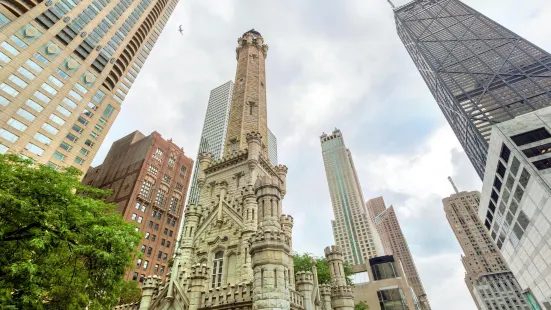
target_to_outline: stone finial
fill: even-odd
[[[199,163],[206,162],[210,163],[211,162],[213,161],[213,155],[209,152],[201,152],[198,157]]]
[[[204,264],[198,264],[200,263],[193,265],[191,268],[190,276],[199,278],[200,277],[208,278],[209,274],[208,267]]]
[[[188,205],[185,210],[185,217],[192,216],[200,216],[202,211],[200,206],[192,204],[193,205]]]
[[[330,296],[331,294],[331,286],[327,284],[323,284],[319,286],[320,295],[323,296]]]
[[[147,276],[149,277],[145,277],[142,287],[142,291],[147,291],[151,290],[151,293],[154,292],[152,291],[158,287],[157,277],[155,276]]]
[[[294,223],[294,220],[292,216],[288,215],[282,214],[280,218],[280,223],[281,221],[282,228],[287,227],[292,228]]]
[[[337,254],[338,255],[342,255],[342,251],[340,247],[335,245],[331,245],[333,246],[329,246],[324,249],[325,256],[328,257],[328,256]]]
[[[308,283],[312,284],[313,282],[313,276],[312,272],[308,271],[299,271],[301,272],[297,272],[296,275],[295,280],[297,285],[299,285],[303,283]]]

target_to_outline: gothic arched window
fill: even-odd
[[[224,252],[222,251],[218,251],[215,255],[213,260],[212,269],[212,283],[211,281],[212,288],[220,287],[222,283],[223,260]]]

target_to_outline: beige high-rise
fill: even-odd
[[[459,192],[443,199],[444,210],[449,223],[464,253],[461,259],[466,271],[465,281],[478,309],[510,309],[509,306],[515,306],[515,309],[529,309],[520,289],[519,285],[502,258],[496,246],[492,241],[489,234],[479,219],[477,214],[480,201],[480,192],[474,191],[472,192]],[[499,308],[500,304],[504,308]]]
[[[54,167],[73,166],[82,171],[86,171],[119,112],[124,99],[147,58],[178,0],[146,0],[126,1],[94,0],[28,1],[8,0],[0,3],[0,152],[19,154]]]
[[[335,129],[331,135],[323,134],[320,138],[322,153],[335,220],[332,221],[333,234],[336,244],[342,249],[345,261],[353,265],[366,263],[368,259],[380,255],[380,241],[376,230],[371,222],[365,209],[362,191],[350,151],[346,147],[340,130]]]
[[[424,310],[431,309],[422,283],[417,270],[406,239],[402,231],[395,212],[393,206],[386,208],[383,197],[378,197],[367,201],[366,205],[370,218],[374,219],[375,226],[381,239],[385,255],[392,255],[399,259],[406,275],[408,283],[413,289],[416,296]]]

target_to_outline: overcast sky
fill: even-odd
[[[324,247],[334,243],[330,223],[333,217],[318,136],[337,127],[342,131],[347,147],[351,150],[366,199],[383,196],[388,205],[394,205],[433,309],[459,310],[476,309],[463,280],[464,271],[460,261],[460,248],[445,218],[441,200],[453,191],[446,178],[452,176],[460,190],[480,190],[481,183],[397,35],[392,12],[386,0],[288,0],[266,1],[244,0],[181,0],[126,99],[121,112],[94,161],[94,165],[101,163],[113,141],[135,130],[148,134],[157,131],[184,148],[188,156],[195,159],[210,90],[234,78],[236,66],[235,53],[236,39],[252,27],[261,32],[270,47],[267,60],[267,86],[269,126],[278,139],[279,162],[289,167],[287,193],[284,203],[284,212],[295,217],[294,250],[322,255]],[[551,0],[464,0],[470,5],[547,50],[551,50],[550,22]],[[180,24],[184,30],[183,36],[177,31]],[[405,0],[395,0],[398,6]]]

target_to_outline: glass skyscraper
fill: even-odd
[[[382,251],[379,235],[371,222],[364,206],[364,198],[350,151],[346,147],[340,130],[335,129],[331,135],[323,134],[320,138],[322,153],[331,200],[335,219],[332,223],[333,234],[337,246],[342,249],[345,261],[353,265],[365,263],[371,258],[381,255]]]
[[[272,165],[276,166],[278,165],[277,152],[277,140],[276,136],[272,133],[270,129],[268,127],[268,157],[269,161]]]
[[[211,90],[204,123],[203,126],[197,158],[199,158],[199,154],[206,152],[210,152],[216,161],[222,157],[224,150],[224,145],[226,141],[227,127],[229,116],[230,107],[232,99],[233,87],[234,85],[232,81],[229,81]],[[192,180],[189,196],[188,204],[196,204],[199,200],[199,188],[197,182],[197,172],[199,161],[197,160],[194,166],[194,174]]]
[[[124,99],[146,60],[178,0],[94,0],[28,1],[8,0],[0,2],[0,153],[15,153],[55,167],[74,166],[85,172],[119,112]]]
[[[400,37],[473,165],[479,176],[483,178],[489,139],[492,125],[514,118],[519,115],[549,106],[551,102],[551,55],[499,24],[458,0],[417,0],[394,9],[397,31]]]

